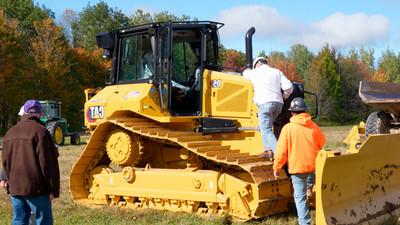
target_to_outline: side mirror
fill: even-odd
[[[112,50],[113,48],[114,50],[114,37],[115,37],[114,33],[110,32],[104,32],[106,33],[101,33],[96,35],[96,43],[99,48],[108,49]]]
[[[113,71],[112,69],[109,69],[105,75],[105,84],[108,85],[113,85],[115,82],[114,78]]]
[[[97,35],[96,36],[96,43],[99,48],[103,48],[104,49],[103,53],[103,57],[107,59],[110,59],[112,56],[114,48],[114,41],[115,37],[114,33],[110,32],[104,32],[106,33],[101,33]]]

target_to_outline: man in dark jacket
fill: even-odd
[[[13,224],[28,224],[31,212],[36,213],[36,224],[53,224],[53,220],[51,206],[51,199],[59,197],[60,182],[60,178],[58,162],[58,153],[51,136],[40,120],[41,108],[39,101],[35,100],[28,100],[24,105],[24,114],[18,124],[9,129],[4,138],[3,143],[2,164],[7,177],[8,187],[8,191],[11,196],[11,200],[13,208]]]

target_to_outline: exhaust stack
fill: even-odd
[[[245,38],[246,56],[246,68],[248,68],[252,69],[253,59],[252,36],[253,36],[255,32],[255,28],[253,27],[251,27],[247,32]]]

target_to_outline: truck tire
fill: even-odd
[[[65,136],[64,132],[62,128],[58,122],[59,121],[51,121],[46,124],[46,127],[50,133],[52,137],[55,144],[59,146],[65,145],[64,144]]]
[[[76,132],[72,134],[70,139],[70,143],[73,145],[80,145],[80,137],[79,133]]]
[[[366,122],[366,137],[370,134],[386,134],[390,133],[391,119],[390,115],[386,113],[381,111],[382,112],[374,112],[369,115]]]

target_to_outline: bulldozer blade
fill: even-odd
[[[362,144],[358,152],[353,152],[346,154],[340,154],[323,150],[319,152],[316,162],[316,220],[317,224],[380,224],[391,217],[399,217],[400,211],[400,134],[387,134],[383,135],[370,135],[366,141]]]

